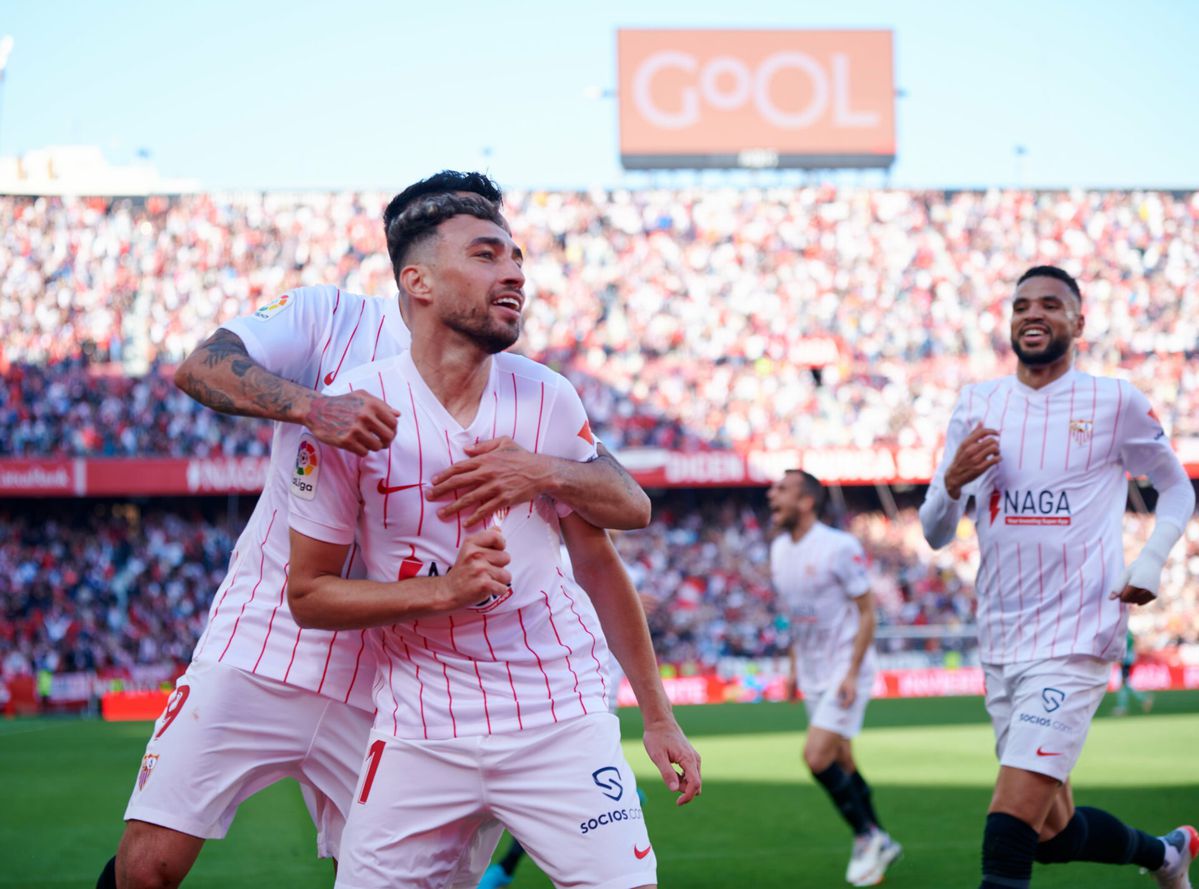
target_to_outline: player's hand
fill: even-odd
[[[502,597],[506,594],[512,577],[505,567],[511,560],[506,550],[504,537],[498,529],[490,528],[468,536],[463,542],[452,570],[445,576],[445,598],[441,605],[442,610],[450,611],[469,606],[493,597]]]
[[[785,699],[790,702],[795,702],[799,699],[797,679],[793,676],[789,676],[785,682]]]
[[[857,687],[858,677],[851,673],[846,675],[840,684],[836,694],[838,703],[843,709],[847,709],[851,707],[855,701],[857,696]]]
[[[304,424],[320,442],[352,452],[359,456],[387,447],[394,438],[400,413],[382,400],[366,392],[351,392],[340,395],[315,397],[304,419]]]
[[[944,480],[947,492],[952,499],[959,500],[962,486],[976,479],[993,466],[997,465],[1000,461],[998,430],[983,426],[981,421],[962,441],[945,473]]]
[[[1118,584],[1118,589],[1110,594],[1109,598],[1133,605],[1144,605],[1156,599],[1164,564],[1164,560],[1152,553],[1142,552],[1125,570]]]
[[[685,805],[702,792],[701,757],[687,739],[672,716],[666,721],[646,725],[643,736],[643,742],[650,759],[659,770],[664,782],[669,789],[680,794],[675,805]]]
[[[484,523],[491,515],[520,503],[529,501],[539,494],[550,492],[552,485],[552,458],[532,454],[508,437],[500,437],[469,446],[464,450],[469,457],[454,464],[431,478],[432,486],[425,496],[432,501],[453,498],[452,502],[440,508],[437,514],[443,521],[458,513],[465,516],[464,525],[470,527]]]

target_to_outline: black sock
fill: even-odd
[[[822,772],[814,774],[815,779],[824,787],[838,810],[856,835],[867,834],[870,829],[870,823],[859,795],[855,790],[854,785],[850,778],[838,764],[834,762]]]
[[[992,813],[987,816],[983,840],[982,861],[983,880],[979,889],[1027,889],[1030,883],[1038,836],[1037,831],[1021,820],[1005,813]]]
[[[1102,863],[1123,864],[1132,863],[1150,870],[1158,870],[1164,862],[1165,845],[1162,840],[1127,825],[1106,811],[1091,807],[1080,806],[1075,809],[1075,819],[1082,819],[1087,827],[1087,838],[1075,859]]]
[[[508,876],[511,876],[514,872],[525,852],[521,844],[514,837],[509,848],[500,862],[500,866]]]
[[[1049,840],[1038,844],[1035,856],[1036,861],[1044,864],[1059,863],[1081,860],[1080,855],[1087,843],[1089,832],[1087,819],[1076,811],[1064,829]]]
[[[872,804],[872,790],[859,771],[854,771],[850,777],[854,788],[858,795],[867,818],[876,828],[883,829]]]
[[[115,855],[106,864],[96,884],[96,889],[116,889],[115,872]]]

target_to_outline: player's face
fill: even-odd
[[[1076,337],[1081,334],[1083,321],[1078,300],[1064,282],[1048,277],[1035,277],[1026,281],[1018,287],[1012,305],[1011,330],[1011,344],[1020,362],[1028,367],[1052,364],[1070,352]]]
[[[772,525],[783,528],[793,528],[798,521],[801,509],[802,487],[800,475],[788,472],[768,489],[768,503],[770,510]]]
[[[442,324],[474,340],[487,353],[500,352],[514,344],[520,335],[524,299],[523,253],[514,243],[508,231],[493,222],[467,215],[458,215],[439,226],[435,265],[436,290],[434,304]]]

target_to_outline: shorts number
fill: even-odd
[[[359,803],[366,804],[378,768],[385,745],[384,739],[377,739],[369,748],[367,756],[369,763],[359,799]]]
[[[185,684],[176,688],[168,700],[167,705],[162,716],[162,725],[153,738],[159,739],[178,715],[187,699],[191,688]]]

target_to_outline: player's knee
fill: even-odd
[[[807,745],[803,752],[804,761],[808,768],[814,775],[825,771],[836,759],[835,752],[819,745]]]
[[[164,860],[146,857],[137,857],[118,863],[117,872],[118,876],[117,883],[118,889],[174,889],[180,885],[187,872],[186,868],[179,868]]]

